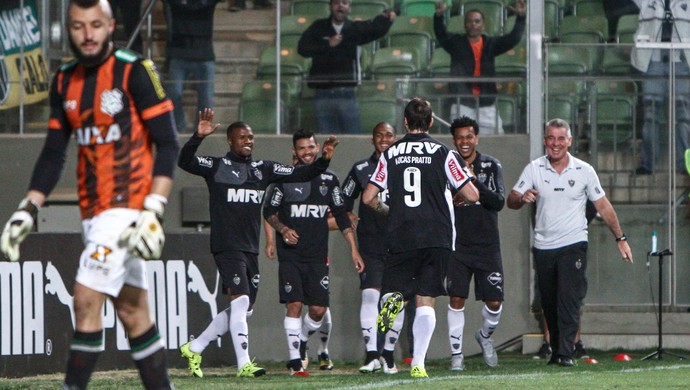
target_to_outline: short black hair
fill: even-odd
[[[251,127],[245,122],[241,121],[237,121],[232,123],[227,127],[226,134],[227,138],[230,138],[232,134],[235,129],[244,129],[251,130]]]
[[[301,139],[308,139],[313,137],[316,142],[316,138],[314,132],[302,129],[299,129],[298,131],[293,134],[293,147],[295,146],[297,141]]]
[[[429,130],[432,120],[433,112],[430,103],[425,99],[418,97],[413,97],[404,109],[404,116],[407,121],[407,128],[410,130],[417,130],[425,132]]]
[[[397,132],[397,130],[394,125],[390,124],[391,123],[384,121],[382,121],[378,123],[372,128],[372,134],[374,134],[376,129],[381,126],[388,126],[392,129],[394,134],[398,133]]]
[[[451,124],[450,129],[450,134],[454,136],[455,134],[455,130],[459,128],[471,127],[475,130],[475,135],[479,135],[479,126],[476,120],[466,116],[461,116],[460,118],[456,118]]]
[[[84,8],[85,9],[93,7],[99,4],[101,0],[71,0],[70,3],[75,5],[80,8]]]

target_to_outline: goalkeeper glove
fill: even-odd
[[[6,224],[0,238],[0,247],[5,258],[11,261],[18,261],[20,254],[19,247],[32,229],[34,225],[34,221],[37,215],[38,207],[32,200],[26,198],[21,201],[17,210],[12,215]]]
[[[123,245],[126,245],[129,251],[136,256],[146,260],[156,259],[160,258],[165,241],[165,235],[161,223],[164,210],[167,199],[161,195],[155,194],[149,194],[145,199],[144,204],[144,208],[135,222],[123,232],[120,238]]]

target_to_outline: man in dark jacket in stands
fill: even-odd
[[[465,34],[455,34],[447,32],[444,20],[444,15],[447,10],[447,4],[443,1],[439,1],[436,5],[436,11],[434,19],[434,31],[439,43],[451,55],[451,76],[464,78],[471,77],[495,77],[495,58],[516,46],[521,40],[526,24],[526,9],[525,0],[517,0],[514,7],[509,7],[517,16],[514,27],[508,34],[493,37],[484,34],[484,16],[482,12],[476,9],[465,11]],[[467,116],[478,121],[484,134],[503,134],[502,121],[496,109],[496,97],[497,91],[496,84],[492,82],[463,82],[450,84],[451,92],[458,95],[456,103],[451,108],[451,118],[457,118],[463,116]]]
[[[360,46],[381,38],[387,33],[396,15],[392,10],[387,10],[369,21],[353,21],[346,18],[350,11],[350,0],[330,0],[331,17],[316,20],[303,34],[298,44],[298,53],[304,57],[313,58],[308,83],[309,87],[315,89],[314,108],[316,115],[318,133],[360,133],[359,107],[355,95],[355,87],[361,81]]]

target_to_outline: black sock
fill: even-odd
[[[167,356],[159,334],[154,324],[150,329],[143,334],[135,338],[130,338],[129,342],[132,356],[139,371],[140,376],[146,389],[172,389],[171,383],[168,375]]]
[[[86,389],[88,383],[93,372],[100,353],[103,351],[103,330],[93,332],[83,332],[75,331],[72,339],[64,384],[66,389]]]
[[[394,361],[393,351],[384,349],[381,355],[384,359],[386,363],[389,368],[393,368],[395,364]]]
[[[380,354],[379,355],[378,351],[367,351],[366,354],[365,363],[368,363],[379,358]]]

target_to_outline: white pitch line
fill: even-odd
[[[424,384],[451,379],[461,380],[464,379],[500,379],[508,375],[455,375],[447,376],[434,376],[427,379],[403,379],[367,384],[367,385],[332,388],[335,390],[359,390],[383,388],[394,386],[404,385],[418,383],[424,383]],[[643,368],[625,369],[617,371],[613,371],[610,373],[624,373],[641,372],[665,370],[690,369],[690,365],[674,365],[667,366]],[[528,380],[538,378],[554,374],[550,372],[539,372],[541,373],[517,374],[510,374],[510,379],[521,379]],[[572,375],[593,374],[593,371],[579,371],[575,372],[561,372],[560,375]]]

